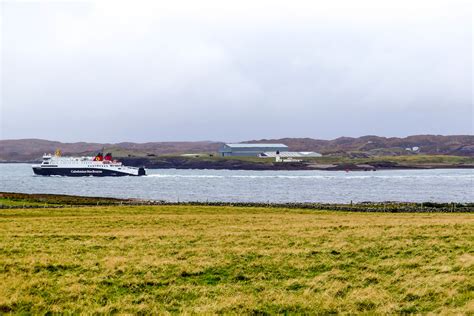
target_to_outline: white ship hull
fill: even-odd
[[[72,176],[76,177],[81,176],[141,176],[146,174],[144,168],[139,168],[123,167],[119,169],[117,168],[82,168],[74,167],[76,168],[68,167],[42,167],[41,165],[33,166],[33,170],[36,175],[53,176],[51,175],[68,176]]]
[[[146,174],[145,169],[125,166],[121,163],[111,159],[111,154],[109,160],[102,160],[102,154],[99,156],[93,157],[62,157],[47,155],[43,155],[43,162],[40,164],[32,166],[33,171],[36,175],[51,176],[55,175],[76,177],[83,176],[142,176]],[[96,158],[100,156],[100,161]]]

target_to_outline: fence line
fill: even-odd
[[[63,204],[11,205],[0,204],[0,209],[21,209],[44,208],[58,208],[81,207],[114,206],[154,206],[158,205],[165,206],[167,205],[172,206],[196,206],[227,207],[251,207],[272,208],[276,207],[281,208],[319,210],[328,210],[357,212],[383,212],[387,213],[406,212],[421,212],[425,213],[436,212],[456,213],[465,212],[469,213],[474,212],[474,203],[434,203],[430,202],[416,203],[376,202],[351,203],[347,204],[317,203],[274,203],[268,202],[264,203],[254,202],[202,202],[196,201],[182,202],[152,201],[130,200],[132,201],[108,202],[101,203],[97,202],[86,204]]]

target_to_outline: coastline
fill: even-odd
[[[435,212],[450,213],[474,213],[474,201],[470,203],[458,203],[454,202],[446,203],[424,202],[418,203],[406,201],[407,202],[395,202],[391,201],[379,202],[373,202],[369,201],[354,203],[316,203],[300,202],[284,203],[238,202],[203,202],[197,201],[179,202],[175,202],[160,200],[151,200],[131,198],[125,198],[97,197],[73,195],[32,193],[0,192],[0,209],[33,208],[51,208],[103,206],[119,207],[122,206],[197,206],[220,207],[261,208],[274,208],[299,209],[321,211],[366,212],[389,213],[431,213]]]
[[[234,157],[230,158],[212,157],[201,155],[197,155],[194,157],[170,156],[152,157],[126,157],[120,158],[124,164],[136,167],[144,166],[149,169],[197,169],[220,170],[251,170],[255,171],[262,170],[296,170],[308,171],[312,170],[329,171],[360,171],[426,169],[474,169],[474,159],[463,157],[461,162],[457,156],[425,156],[411,161],[412,157],[378,157],[371,159],[367,159],[339,157],[325,157],[313,159],[306,159],[300,162],[276,162],[272,159],[259,158],[253,157]],[[396,161],[400,158],[407,158],[399,161]]]
[[[192,170],[237,170],[260,171],[268,171],[272,170],[277,171],[309,171],[313,170],[322,171],[366,171],[389,170],[419,170],[442,169],[474,169],[474,163],[398,163],[390,161],[358,162],[347,162],[319,163],[310,161],[277,163],[268,161],[262,162],[249,161],[238,159],[222,159],[206,160],[187,158],[175,157],[155,159],[150,159],[139,157],[126,157],[120,159],[125,165],[135,167],[144,167],[148,169],[169,169]],[[31,164],[40,163],[40,161],[0,161],[0,164]]]
[[[364,172],[373,171],[419,170],[464,169],[474,169],[474,165],[402,165],[386,167],[382,167],[350,165],[338,165],[327,167],[321,167],[293,166],[289,164],[281,166],[251,166],[253,165],[245,166],[231,167],[223,166],[201,166],[203,165],[195,166],[168,166],[170,165],[163,166],[159,165],[145,166],[146,169],[155,170],[165,169],[188,170],[228,170],[257,171],[334,171],[366,171]],[[34,164],[37,162],[0,162],[0,164]],[[144,165],[135,165],[131,164],[128,166],[137,167],[141,167]]]

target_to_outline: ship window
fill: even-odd
[[[49,162],[43,162],[43,164],[49,164]]]

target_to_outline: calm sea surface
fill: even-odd
[[[0,164],[0,191],[30,193],[41,193],[128,198],[137,198],[172,201],[286,202],[330,202],[393,201],[474,202],[474,170],[464,169],[414,170],[397,170],[369,172],[319,171],[242,171],[220,170],[147,170],[149,175],[142,177],[83,177],[75,178],[34,176],[30,164]]]

